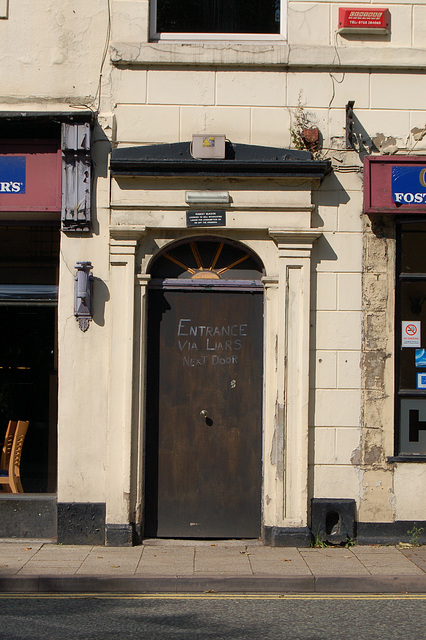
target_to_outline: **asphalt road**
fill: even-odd
[[[426,595],[372,596],[320,596],[316,595],[274,596],[217,596],[207,594],[202,596],[130,595],[80,595],[76,596],[60,595],[6,595],[0,596],[0,640],[74,640],[107,639],[146,640],[279,640],[283,639],[330,640],[410,639],[419,640],[425,636],[426,620]]]

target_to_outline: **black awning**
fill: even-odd
[[[93,112],[87,109],[75,111],[48,111],[44,112],[28,111],[0,111],[0,138],[8,140],[11,139],[28,139],[32,138],[43,139],[60,139],[61,133],[61,123],[73,124],[86,123],[94,124],[96,114]]]
[[[34,111],[0,111],[0,123],[5,121],[14,122],[21,122],[25,121],[38,122],[48,122],[54,120],[60,122],[74,123],[90,122],[94,120],[96,115],[93,111],[88,110],[68,111],[44,111],[40,112]]]
[[[112,176],[225,176],[256,177],[321,178],[331,171],[331,160],[313,160],[310,152],[289,149],[240,144],[233,144],[227,140],[225,148],[225,159],[199,159],[192,157],[190,152],[191,142],[185,142],[113,149],[111,157],[110,165]]]

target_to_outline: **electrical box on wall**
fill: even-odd
[[[208,158],[225,159],[225,142],[226,136],[222,134],[193,134],[191,154],[194,158],[201,159]]]
[[[355,8],[339,7],[339,15],[338,34],[387,34],[389,30],[390,17],[388,8],[368,8],[362,7]]]

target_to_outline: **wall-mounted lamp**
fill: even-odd
[[[187,204],[225,204],[230,202],[230,197],[228,191],[222,191],[207,190],[203,191],[185,191],[185,200]]]
[[[77,273],[75,277],[75,286],[74,290],[75,294],[74,314],[82,331],[87,331],[89,324],[92,319],[93,295],[93,276],[90,272],[93,267],[90,261],[81,261],[76,264]]]

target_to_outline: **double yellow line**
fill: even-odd
[[[426,600],[426,594],[320,594],[316,593],[310,594],[230,594],[208,593],[193,594],[189,593],[176,594],[170,593],[135,594],[111,593],[88,593],[10,593],[0,594],[0,600],[5,599],[83,599],[91,598],[96,599],[148,600]]]

